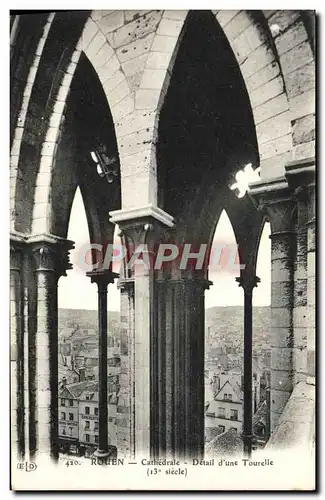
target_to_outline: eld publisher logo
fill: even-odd
[[[27,472],[31,472],[36,470],[37,469],[37,465],[33,462],[19,462],[17,465],[17,469],[20,470],[24,470]]]

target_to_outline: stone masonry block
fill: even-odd
[[[44,142],[42,148],[42,155],[45,156],[49,156],[53,157],[55,155],[56,147],[56,143],[50,142]]]
[[[66,73],[73,75],[74,75],[75,70],[77,65],[77,62],[73,62],[71,61],[68,66],[66,70]],[[80,57],[80,52],[77,52],[79,55]]]
[[[293,159],[298,160],[308,158],[315,156],[315,140],[306,143],[295,145],[293,149]]]
[[[142,38],[147,34],[155,32],[159,22],[162,16],[162,11],[152,11],[127,24],[118,29],[114,33],[113,40],[114,48],[122,47]]]
[[[283,112],[288,110],[289,107],[286,95],[283,93],[274,98],[254,108],[254,120],[256,125],[266,120]]]
[[[111,57],[113,56],[114,52],[106,40],[105,42],[99,50],[92,58],[92,63],[95,68],[97,71],[101,68],[107,65]]]
[[[268,64],[260,69],[255,73],[246,79],[246,85],[249,91],[253,91],[253,90],[258,88],[273,79],[277,77],[280,73],[280,69],[278,64],[276,61],[272,61],[272,62]],[[253,57],[252,53],[249,57]]]
[[[112,107],[114,106],[125,98],[126,96],[130,94],[130,91],[129,86],[125,80],[123,80],[120,84],[111,91],[107,96],[108,101],[110,106]]]
[[[271,379],[271,392],[275,391],[281,399],[282,397],[282,393],[289,393],[292,389],[292,372],[290,375],[289,370],[272,370]],[[271,394],[271,398],[273,401],[273,394]],[[292,366],[290,370],[292,371]]]
[[[157,69],[164,70],[168,69],[170,62],[171,58],[171,54],[167,52],[163,53],[164,52],[153,52],[151,51],[147,59],[146,64],[146,68],[149,69]]]
[[[121,120],[126,116],[130,114],[134,111],[134,96],[135,95],[132,94],[128,95],[118,103],[114,106],[111,109],[112,115],[115,123],[119,122]]]
[[[179,36],[179,34],[182,28],[183,24],[183,18],[182,20],[162,19],[159,24],[157,32],[158,35],[173,36]]]
[[[90,18],[89,18],[86,24],[82,34],[82,49],[85,51],[93,38],[94,38],[98,31],[98,27],[96,23]]]
[[[88,46],[85,50],[85,52],[87,56],[91,61],[93,57],[94,57],[107,42],[105,36],[100,32],[102,31],[98,31],[93,38]]]
[[[156,171],[155,153],[155,149],[152,145],[148,149],[132,155],[124,157],[121,162],[121,171],[123,180],[127,176],[142,172]]]
[[[125,18],[125,22],[128,23],[133,21],[139,18],[139,17],[143,17],[146,14],[150,12],[150,10],[125,10],[124,12]]]
[[[123,71],[127,78],[128,77],[134,75],[143,71],[146,65],[146,63],[148,58],[148,54],[146,51],[146,53],[132,59],[123,63],[122,66]]]
[[[147,149],[148,144],[154,143],[157,135],[157,130],[150,128],[139,130],[133,133],[119,139],[120,155],[125,156]]]
[[[237,10],[219,10],[216,15],[217,20],[221,27],[223,28],[240,12]]]
[[[288,162],[292,160],[291,152],[287,153],[283,153],[279,155],[263,160],[262,159],[260,163],[261,171],[261,179],[264,180],[283,176],[285,173],[285,166]]]
[[[299,144],[304,142],[308,142],[315,139],[315,118],[314,114],[311,114],[298,119],[293,123],[293,144]]]
[[[187,15],[188,11],[184,10],[165,10],[163,16],[164,19],[170,19],[175,20],[184,21]]]
[[[304,25],[302,21],[290,27],[286,32],[281,34],[275,38],[275,43],[279,56],[287,52],[307,39],[307,33]]]
[[[117,49],[116,53],[119,60],[122,63],[144,54],[149,52],[155,35],[153,32],[148,35],[120,48]]]
[[[232,44],[232,47],[239,63],[241,62],[251,53],[264,43],[266,39],[266,33],[260,29],[258,25],[251,24],[239,35],[235,39]]]
[[[56,142],[58,138],[59,131],[58,127],[49,127],[47,131],[46,138],[45,137],[46,142]]]
[[[93,10],[91,13],[91,18],[95,21],[97,21],[103,17],[107,16],[110,14],[116,12],[113,10]]]
[[[224,31],[228,39],[229,40],[233,40],[241,33],[251,24],[252,24],[252,20],[246,11],[239,11],[239,13],[229,21],[225,27],[224,25]]]
[[[157,70],[145,69],[143,73],[143,76],[140,87],[142,89],[158,89],[160,90],[163,86],[167,73],[165,70]]]
[[[250,54],[247,58],[241,65],[241,70],[245,80],[254,75],[270,64],[274,63],[274,54],[272,50],[269,45],[263,44]]]
[[[138,90],[140,86],[142,78],[142,72],[141,72],[128,77],[127,76],[127,81],[131,92],[134,92]]]
[[[291,323],[292,325],[291,311],[285,308],[277,307],[272,307],[271,312],[271,320],[272,330],[279,327],[286,328],[290,327]]]
[[[295,10],[296,11],[284,10],[276,10],[275,13],[270,16],[268,20],[269,25],[270,27],[273,23],[279,26],[280,30],[280,34],[284,31],[297,20],[299,16],[299,12]]]
[[[284,348],[272,347],[271,362],[271,370],[284,371],[289,371],[292,369],[292,365],[291,361],[292,357],[292,348]]]
[[[290,327],[286,327],[278,326],[274,325],[271,329],[270,334],[270,340],[271,346],[283,348],[290,347],[292,343],[291,333],[292,335],[291,329],[288,328]]]
[[[315,113],[316,102],[315,89],[313,88],[289,100],[290,113],[292,121],[305,116]]]
[[[109,13],[100,17],[96,21],[99,27],[104,34],[110,33],[116,30],[124,25],[124,11],[122,10],[117,10],[113,11],[108,11]]]
[[[261,145],[259,149],[260,155],[261,160],[267,159],[275,156],[282,153],[290,151],[292,147],[292,138],[291,134],[286,134],[288,135],[273,140],[268,142]]]
[[[288,110],[282,113],[263,122],[256,126],[256,131],[258,139],[261,144],[267,142],[271,140],[291,133],[291,124]]]
[[[286,76],[286,89],[289,100],[304,92],[315,88],[315,81],[316,75],[314,62],[305,65],[298,69],[294,72]]]
[[[305,41],[284,54],[281,58],[281,65],[282,71],[285,77],[293,71],[310,62],[313,61],[314,57],[312,51],[309,41]]]
[[[49,197],[48,186],[39,186],[36,191],[35,198],[36,202],[39,203],[45,203],[47,202]]]
[[[177,37],[156,35],[153,42],[151,50],[154,52],[161,52],[165,53],[172,54],[176,45],[177,41]]]
[[[118,69],[110,78],[106,80],[103,86],[106,95],[109,95],[111,91],[115,89],[122,81],[125,81],[125,76],[121,69]]]
[[[141,89],[136,92],[135,97],[135,108],[140,110],[141,109],[149,109],[153,110],[157,109],[161,93],[160,89],[153,90],[145,89]]]
[[[124,136],[146,128],[151,129],[154,125],[156,117],[154,112],[140,111],[135,111],[132,115],[124,118],[116,125],[116,131],[119,137],[123,137]]]
[[[155,175],[151,172],[144,172],[133,176],[129,176],[124,179],[122,185],[122,204],[123,208],[131,208],[139,206],[143,206],[156,203],[157,199],[157,180]]]
[[[254,108],[266,102],[283,93],[284,89],[283,81],[281,76],[279,76],[263,85],[257,89],[251,92],[250,97],[252,107]]]
[[[114,54],[108,61],[105,66],[102,67],[98,69],[100,79],[103,85],[103,87],[105,87],[106,81],[112,77],[120,67],[120,62],[116,55]]]

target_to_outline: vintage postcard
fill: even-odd
[[[315,442],[315,241],[315,11],[307,10],[60,10],[56,11],[10,11],[10,244],[11,488],[16,491],[39,490],[198,490],[246,490],[310,491],[316,489]]]

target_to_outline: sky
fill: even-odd
[[[97,309],[97,284],[91,284],[90,279],[85,276],[85,270],[81,269],[78,263],[83,247],[89,242],[89,236],[86,216],[80,191],[77,189],[72,208],[69,225],[68,238],[75,242],[75,249],[71,253],[70,259],[73,265],[73,269],[67,272],[67,277],[61,277],[59,281],[59,288],[58,299],[60,308],[83,309]],[[239,272],[233,271],[215,271],[209,274],[209,278],[214,284],[205,293],[205,302],[206,308],[217,306],[224,306],[243,305],[243,289],[234,281]],[[259,306],[270,305],[271,279],[271,248],[269,236],[270,230],[268,222],[264,228],[259,249],[257,265],[257,276],[262,280],[254,290],[253,297],[253,304]],[[220,241],[230,244],[235,244],[233,229],[226,213],[222,212],[214,237],[214,242]],[[108,310],[115,311],[120,309],[120,295],[116,284],[108,286]]]

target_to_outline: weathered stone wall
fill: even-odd
[[[278,422],[278,424],[266,446],[266,449],[274,448],[277,449],[286,449],[293,447],[302,446],[306,452],[310,451],[314,443],[315,435],[314,421],[315,417],[315,386],[310,385],[305,382],[301,382],[296,385],[286,406]]]

